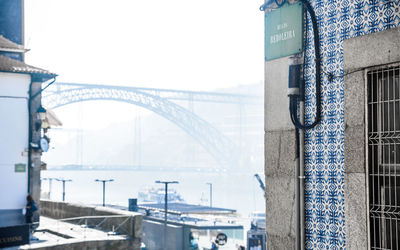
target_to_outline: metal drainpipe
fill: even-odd
[[[28,167],[27,165],[28,171],[27,169],[28,175],[28,189],[27,191],[29,195],[31,190],[30,186],[31,180],[30,174],[31,172],[31,163],[32,165],[31,157],[31,150],[32,150],[31,146],[32,136],[32,119],[31,115],[32,91],[32,85],[33,83],[32,78],[31,76],[31,81],[29,87],[29,91],[28,110],[28,153]]]
[[[304,183],[304,166],[305,168],[304,159],[304,131],[300,129],[296,128],[296,147],[295,170],[295,200],[296,208],[295,206],[296,218],[296,250],[301,250],[305,249],[305,205],[304,198],[305,194]],[[302,99],[300,102],[300,120],[302,124],[304,121],[304,102]]]
[[[300,227],[300,244],[301,250],[305,249],[305,204],[304,200],[305,196],[304,181],[305,177],[304,176],[304,169],[305,165],[304,158],[304,130],[299,130],[299,173],[298,177],[299,185],[299,207],[300,221],[299,219]],[[303,125],[304,123],[304,102],[303,98],[301,98],[300,105],[300,113],[299,111],[300,117],[300,121]]]
[[[296,250],[303,250],[305,246],[304,235],[305,235],[304,210],[304,129],[295,122],[295,120],[297,115],[293,108],[292,104],[297,105],[296,100],[299,99],[299,123],[304,125],[304,107],[303,92],[304,88],[302,85],[304,84],[302,74],[302,72],[304,53],[289,58],[289,82],[288,95],[290,99],[290,113],[292,121],[295,125],[296,139],[295,177],[295,196],[296,228]]]
[[[301,249],[300,230],[300,200],[299,196],[300,192],[300,184],[299,179],[300,173],[299,158],[299,154],[300,150],[299,147],[300,143],[299,138],[299,134],[300,132],[298,128],[295,129],[296,137],[296,148],[295,169],[295,177],[294,175],[295,181],[295,203],[296,223],[296,250],[300,250]]]
[[[305,130],[314,128],[321,120],[321,73],[320,44],[317,19],[313,8],[310,4],[308,0],[301,0],[306,7],[306,11],[310,16],[313,27],[315,51],[316,77],[316,116],[313,123],[306,125],[304,123],[304,116],[305,114],[304,109],[305,105],[304,98],[304,78],[299,86],[300,87],[299,112],[299,122],[296,121],[297,112],[294,112],[294,116],[292,117],[292,121],[299,130],[298,137],[298,161],[297,165],[299,170],[295,172],[298,180],[296,180],[296,196],[298,193],[299,200],[297,202],[298,206],[297,217],[299,220],[296,235],[296,248],[301,250],[305,248],[305,181],[304,171],[305,173],[304,136]],[[305,34],[307,34],[307,30]]]

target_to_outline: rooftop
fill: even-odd
[[[28,50],[24,48],[24,46],[18,44],[11,41],[7,39],[1,35],[0,36],[0,51],[15,52],[21,52],[23,53],[27,51]]]
[[[236,211],[237,210],[223,208],[213,207],[208,206],[196,205],[184,203],[168,203],[168,211],[172,211],[180,213],[189,214],[226,214],[235,213]],[[142,208],[154,209],[163,210],[164,208],[164,203],[154,203],[150,204],[139,204],[139,207]]]
[[[0,71],[5,72],[20,73],[37,74],[46,75],[51,77],[55,77],[57,75],[46,70],[39,68],[26,64],[23,62],[16,60],[10,58],[2,55],[0,55]]]

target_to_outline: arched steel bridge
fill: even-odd
[[[53,109],[70,104],[79,102],[95,100],[110,100],[134,104],[150,110],[167,119],[174,123],[181,128],[200,143],[213,157],[219,163],[221,167],[226,167],[233,166],[237,164],[238,149],[229,138],[225,136],[216,128],[206,121],[187,109],[173,102],[175,100],[184,100],[202,102],[228,103],[244,105],[247,104],[254,104],[262,102],[261,96],[255,96],[209,92],[201,92],[148,88],[143,88],[119,86],[69,83],[56,82],[42,93],[42,103],[47,107]]]

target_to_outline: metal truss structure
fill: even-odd
[[[220,103],[243,104],[258,104],[263,102],[263,97],[261,96],[243,95],[226,93],[210,92],[190,91],[167,89],[146,88],[136,87],[119,86],[105,85],[85,84],[77,83],[70,83],[56,82],[49,87],[45,92],[46,96],[50,94],[55,94],[61,91],[73,89],[96,88],[113,89],[133,91],[145,93],[156,96],[172,101],[177,101],[181,100],[185,101],[208,102]]]
[[[201,144],[204,149],[211,154],[221,167],[226,168],[237,164],[238,149],[230,139],[222,134],[220,131],[200,117],[172,101],[175,100],[182,100],[208,102],[229,103],[245,104],[246,103],[253,104],[259,102],[262,98],[253,96],[208,92],[198,92],[174,90],[128,87],[119,86],[99,85],[68,83],[55,83],[43,92],[42,96],[42,100],[45,106],[52,109],[66,105],[79,102],[94,100],[110,100],[129,103],[148,109],[169,120],[181,128]]]

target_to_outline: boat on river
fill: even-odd
[[[165,199],[165,189],[163,188],[146,187],[138,192],[138,202],[142,204],[151,203],[164,203]],[[180,194],[174,189],[168,189],[167,200],[168,198],[168,203],[179,203],[184,202],[184,200]]]

